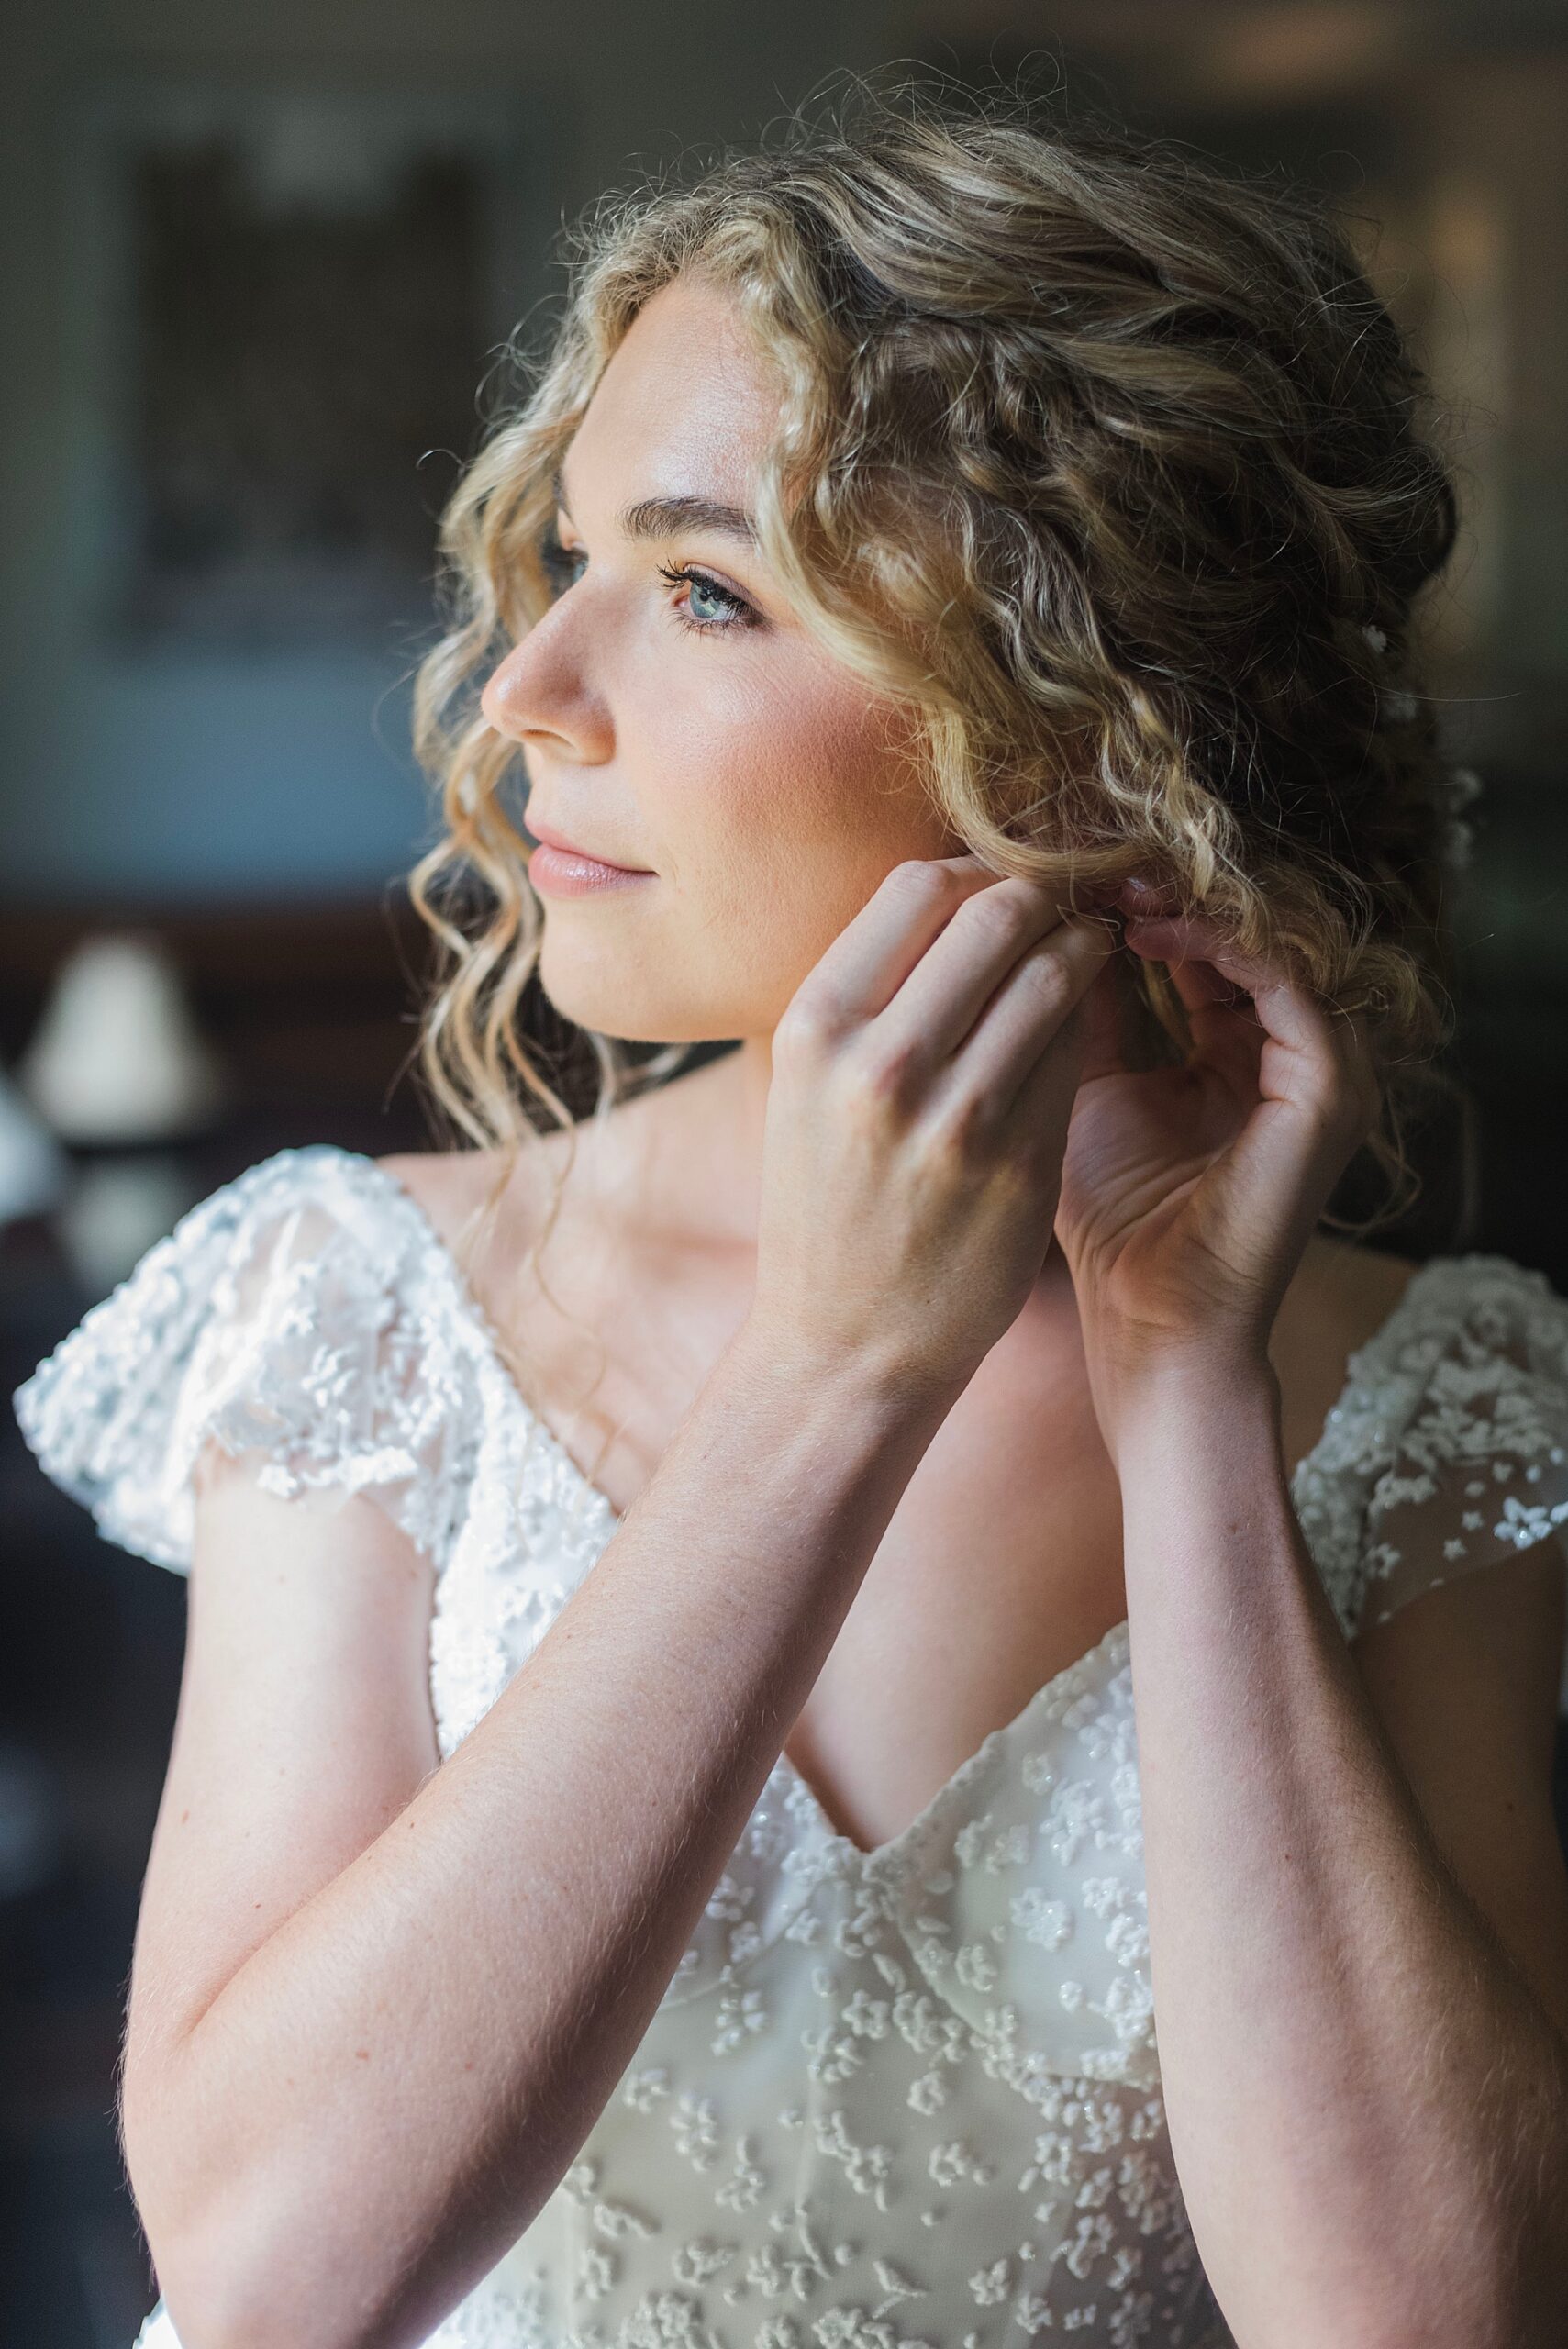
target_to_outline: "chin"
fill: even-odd
[[[714,957],[709,967],[688,971],[673,954],[653,952],[617,952],[615,943],[546,928],[537,967],[538,983],[560,1018],[582,1029],[627,1043],[672,1045],[729,1042],[745,1036],[772,1034],[803,974],[748,968],[751,941],[743,941]]]
[[[742,1031],[739,1028],[716,1025],[699,1017],[694,1005],[663,990],[642,987],[623,978],[613,985],[613,974],[551,971],[548,957],[541,957],[538,975],[541,989],[561,1019],[578,1027],[626,1043],[651,1045],[728,1041]]]

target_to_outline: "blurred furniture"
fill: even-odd
[[[6,1807],[6,1879],[0,1889],[0,2340],[48,2349],[127,2349],[156,2296],[152,2272],[121,2166],[115,2119],[116,2072],[137,1906],[172,1730],[183,1648],[186,1595],[182,1579],[102,1542],[89,1516],[41,1476],[8,1408],[11,1392],[92,1304],[50,1220],[40,1215],[0,1229],[0,1805]],[[310,907],[8,908],[0,921],[0,1063],[12,1066],[35,1030],[55,974],[79,942],[126,925],[155,930],[183,977],[201,1031],[221,1057],[232,1088],[225,1108],[181,1149],[191,1197],[200,1197],[280,1147],[323,1140],[378,1155],[433,1146],[415,1085],[397,1078],[417,1038],[413,1017],[427,932],[399,892],[384,905],[334,901]]]

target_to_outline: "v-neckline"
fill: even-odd
[[[1131,1628],[1125,1615],[1095,1642],[1044,1682],[1010,1720],[993,1731],[954,1770],[914,1819],[892,1837],[867,1850],[835,1826],[813,1787],[783,1747],[770,1776],[809,1816],[818,1833],[869,1874],[888,1868],[919,1839],[982,1770],[995,1752],[1075,1681],[1088,1681],[1098,1665],[1123,1663]],[[446,1239],[415,1194],[370,1154],[346,1151],[342,1155],[356,1160],[412,1219],[412,1226],[441,1267],[457,1313],[470,1324],[487,1365],[528,1433],[537,1437],[557,1472],[598,1510],[606,1527],[606,1545],[626,1518],[584,1471],[545,1419],[529,1405],[504,1357],[500,1334]],[[1348,1399],[1359,1386],[1370,1360],[1391,1343],[1413,1298],[1438,1268],[1455,1260],[1438,1256],[1418,1264],[1383,1320],[1347,1358],[1345,1377],[1315,1442],[1297,1463],[1287,1482],[1293,1503],[1328,1444]]]

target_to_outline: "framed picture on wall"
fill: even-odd
[[[378,638],[428,615],[437,512],[481,428],[476,391],[541,285],[540,222],[552,168],[539,107],[504,89],[364,89],[142,81],[97,90],[83,108],[73,175],[83,379],[94,388],[96,462],[89,471],[89,601],[95,631],[146,650],[308,646]]]

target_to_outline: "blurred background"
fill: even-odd
[[[477,434],[480,392],[511,332],[529,342],[561,291],[554,232],[598,193],[757,132],[838,72],[927,64],[980,84],[1017,72],[1077,104],[1324,188],[1435,378],[1465,500],[1463,540],[1429,615],[1452,756],[1482,776],[1471,865],[1456,892],[1458,1071],[1470,1091],[1425,1206],[1385,1246],[1502,1251],[1568,1287],[1556,1127],[1568,1061],[1568,829],[1562,773],[1568,671],[1568,18],[1559,0],[807,0],[738,17],[608,0],[549,10],[519,0],[63,1],[7,17],[0,113],[0,2339],[45,2349],[127,2349],[156,2292],[117,2153],[114,2078],[137,1901],[174,1715],[187,1593],[182,1579],[109,1547],[31,1463],[8,1410],[9,1392],[189,1204],[277,1148],[320,1140],[377,1153],[433,1144],[406,1063],[426,953],[401,878],[436,832],[408,749],[408,676],[430,632],[433,520]]]

